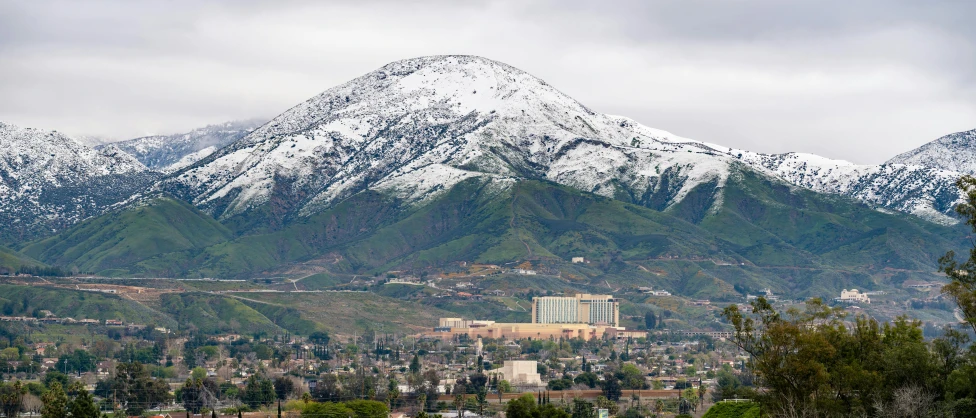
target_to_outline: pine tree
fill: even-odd
[[[99,418],[100,413],[91,394],[90,394],[83,388],[79,390],[77,395],[70,406],[69,411],[72,418]]]
[[[419,373],[421,369],[421,365],[420,363],[419,356],[415,354],[409,366],[409,369],[411,373]]]
[[[67,410],[68,398],[61,385],[60,382],[54,382],[51,386],[48,392],[41,396],[42,401],[44,405],[41,410],[41,418],[67,418]]]

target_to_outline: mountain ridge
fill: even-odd
[[[957,173],[917,166],[893,164],[865,166],[798,153],[768,155],[687,139],[620,117],[596,113],[539,79],[506,64],[474,56],[433,56],[398,61],[319,94],[283,113],[239,141],[178,172],[161,183],[160,188],[188,200],[219,219],[235,216],[274,200],[284,204],[277,209],[288,216],[307,216],[355,193],[372,187],[389,191],[419,202],[465,179],[486,176],[503,184],[515,177],[545,179],[609,197],[631,196],[634,202],[663,199],[664,208],[679,203],[692,188],[705,183],[725,184],[733,163],[742,162],[767,175],[823,193],[845,195],[882,209],[901,211],[943,224],[956,223],[951,207],[960,200],[952,185]]]
[[[113,146],[109,146],[96,150],[58,132],[29,128],[22,128],[0,122],[0,223],[7,227],[0,229],[0,239],[7,243],[19,242],[60,230],[81,220],[98,214],[107,207],[124,200],[153,183],[159,176],[149,172],[147,168],[130,155]]]
[[[130,154],[151,169],[164,172],[171,172],[192,164],[217,150],[230,144],[246,135],[266,121],[259,119],[247,119],[216,124],[194,129],[188,132],[169,135],[157,135],[142,137],[101,145],[96,148],[114,146]]]
[[[912,150],[900,154],[888,160],[887,164],[900,164],[924,166],[971,175],[976,174],[976,129],[957,132],[946,135]]]

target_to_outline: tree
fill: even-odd
[[[194,380],[201,380],[201,381],[207,377],[207,369],[206,369],[202,367],[195,367],[191,370],[191,374],[190,378]]]
[[[67,408],[68,398],[59,382],[54,382],[46,393],[41,398],[44,405],[41,410],[41,418],[67,418]]]
[[[748,366],[764,390],[755,396],[772,415],[845,416],[880,414],[879,405],[885,405],[898,392],[913,393],[917,387],[924,393],[932,393],[941,386],[939,362],[923,338],[920,322],[901,317],[890,323],[881,324],[876,320],[862,316],[846,322],[843,310],[829,308],[818,299],[809,300],[803,309],[790,309],[784,315],[777,311],[762,297],[752,302],[751,313],[741,313],[735,305],[727,307],[723,314],[736,329],[732,341],[751,356]],[[720,389],[734,385],[727,376],[719,383]]]
[[[513,389],[512,385],[506,380],[500,380],[498,383],[498,389],[499,393],[510,393],[514,390]]]
[[[370,400],[354,400],[343,403],[346,407],[354,412],[354,418],[387,418],[389,414],[389,410],[385,404],[381,402]]]
[[[295,385],[293,380],[285,376],[281,376],[274,379],[273,385],[274,389],[277,399],[282,400],[287,400],[289,396],[293,393],[295,389]]]
[[[623,388],[630,389],[647,389],[648,387],[643,372],[633,364],[627,363],[622,366],[616,376],[621,382]]]
[[[955,251],[948,251],[939,261],[941,270],[950,279],[950,283],[943,287],[943,293],[947,294],[954,300],[967,324],[976,332],[976,246],[970,250],[968,259],[961,261],[957,260]],[[956,206],[955,211],[965,219],[965,223],[970,226],[972,230],[976,232],[976,177],[966,175],[957,181],[956,185],[965,196],[964,202]]]
[[[590,372],[584,372],[576,376],[573,383],[584,385],[594,389],[599,382],[599,378],[597,374]]]
[[[646,312],[644,320],[646,329],[651,330],[656,328],[657,320],[655,315],[653,311],[649,311],[647,312]]]
[[[342,404],[329,402],[321,403],[314,402],[305,406],[302,411],[301,416],[303,418],[349,418],[355,415],[355,412],[351,409]]]
[[[329,344],[330,338],[329,334],[325,332],[318,331],[310,334],[308,338],[310,342],[318,345],[325,346]]]
[[[603,396],[599,396],[595,399],[596,407],[602,409],[607,409],[610,416],[615,416],[619,411],[619,407],[617,403]]]
[[[203,390],[203,385],[202,380],[188,378],[184,383],[180,391],[180,397],[185,410],[194,414],[199,414],[203,406],[203,400],[201,394]]]
[[[525,394],[520,397],[509,401],[506,407],[506,418],[533,418],[533,412],[536,406],[536,401],[531,394]]]
[[[54,382],[58,382],[63,388],[69,386],[69,379],[67,375],[58,371],[49,369],[45,374],[42,382],[46,388],[51,388]]]
[[[23,402],[26,389],[18,380],[12,383],[8,383],[0,382],[0,411],[7,417],[16,417],[23,409]]]
[[[142,363],[134,362],[130,363],[121,363],[116,366],[115,375],[102,388],[111,388],[111,395],[125,407],[127,415],[141,415],[145,410],[154,408],[171,400],[169,385],[164,380],[151,378],[148,371]]]
[[[241,396],[241,401],[249,407],[255,409],[259,407],[272,404],[276,398],[273,383],[268,379],[262,378],[252,375],[247,381],[244,391]]]
[[[410,363],[409,368],[410,373],[414,373],[415,374],[420,372],[421,368],[420,360],[418,355],[416,353]]]
[[[596,412],[592,403],[579,398],[574,398],[572,406],[572,418],[596,418]]]
[[[100,412],[94,401],[93,397],[83,388],[81,388],[76,395],[69,408],[69,411],[71,418],[100,418]]]
[[[606,373],[604,376],[604,380],[602,383],[602,387],[603,395],[608,399],[615,402],[619,400],[622,395],[622,389],[620,383],[617,379],[615,375],[611,373]]]
[[[401,395],[397,381],[396,381],[392,376],[389,380],[387,390],[387,398],[390,410],[396,409],[398,399]]]
[[[31,393],[27,393],[23,398],[22,405],[23,411],[29,413],[29,416],[32,418],[34,413],[39,413],[44,404],[39,397]]]

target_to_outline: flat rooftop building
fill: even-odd
[[[619,323],[619,309],[618,302],[610,295],[578,294],[574,296],[562,297],[554,297],[550,296],[533,298],[532,311],[532,324],[584,324],[617,327]]]

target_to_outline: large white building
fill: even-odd
[[[870,303],[870,299],[866,293],[860,293],[857,289],[853,289],[849,290],[845,289],[842,290],[840,298],[837,299],[844,302],[849,302],[854,303],[858,302],[863,303]]]
[[[532,323],[539,324],[579,324],[602,325],[613,327],[617,327],[619,323],[619,309],[618,302],[610,295],[577,294],[576,296],[566,297],[539,297],[533,298],[532,313]]]
[[[538,372],[537,361],[515,360],[506,360],[500,370],[501,377],[514,386],[542,386],[542,382],[541,377]]]

